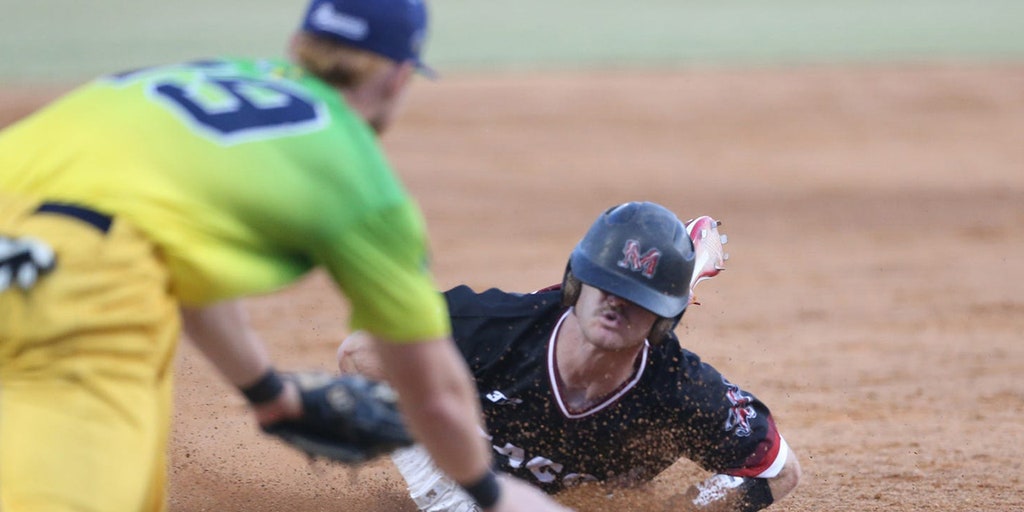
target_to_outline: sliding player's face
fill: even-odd
[[[643,343],[657,318],[655,314],[627,300],[586,284],[582,284],[579,298],[574,307],[584,337],[589,343],[606,350],[623,350],[632,349]]]

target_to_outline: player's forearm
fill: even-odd
[[[471,376],[464,362],[450,341],[446,339],[414,344],[377,343],[377,350],[389,382],[400,396],[400,408],[417,440],[425,446],[438,467],[456,481],[464,485],[475,481],[490,470],[491,456],[485,441],[479,432],[480,410]]]
[[[270,360],[262,343],[248,324],[247,315],[240,301],[229,301],[199,308],[182,308],[182,315],[185,331],[194,344],[224,376],[230,383],[240,388],[244,388],[259,380],[270,367]]]
[[[298,392],[294,385],[285,382],[273,371],[270,359],[262,342],[249,325],[247,315],[240,301],[228,301],[200,308],[181,308],[185,331],[194,344],[228,381],[242,392],[250,402],[257,420],[262,425],[300,414],[301,406]]]

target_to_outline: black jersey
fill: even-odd
[[[575,482],[616,480],[647,481],[684,456],[706,469],[739,476],[770,476],[784,461],[785,451],[768,409],[753,396],[727,381],[718,371],[681,347],[673,334],[658,346],[648,345],[638,358],[636,370],[631,379],[596,405],[582,411],[569,410],[559,394],[552,339],[568,309],[561,306],[559,289],[519,295],[491,289],[479,294],[464,285],[447,291],[454,338],[475,377],[491,443],[496,453],[498,469],[535,483],[548,492],[556,492]]]

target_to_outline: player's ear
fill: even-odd
[[[385,95],[389,100],[396,98],[401,95],[410,82],[416,71],[415,65],[412,61],[408,61],[393,66],[386,75],[384,83],[384,88]]]

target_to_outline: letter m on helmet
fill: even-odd
[[[622,251],[624,255],[623,259],[617,262],[618,266],[634,272],[639,272],[645,277],[649,279],[653,278],[661,255],[660,251],[654,248],[650,249],[641,256],[639,242],[631,239],[626,241]]]

